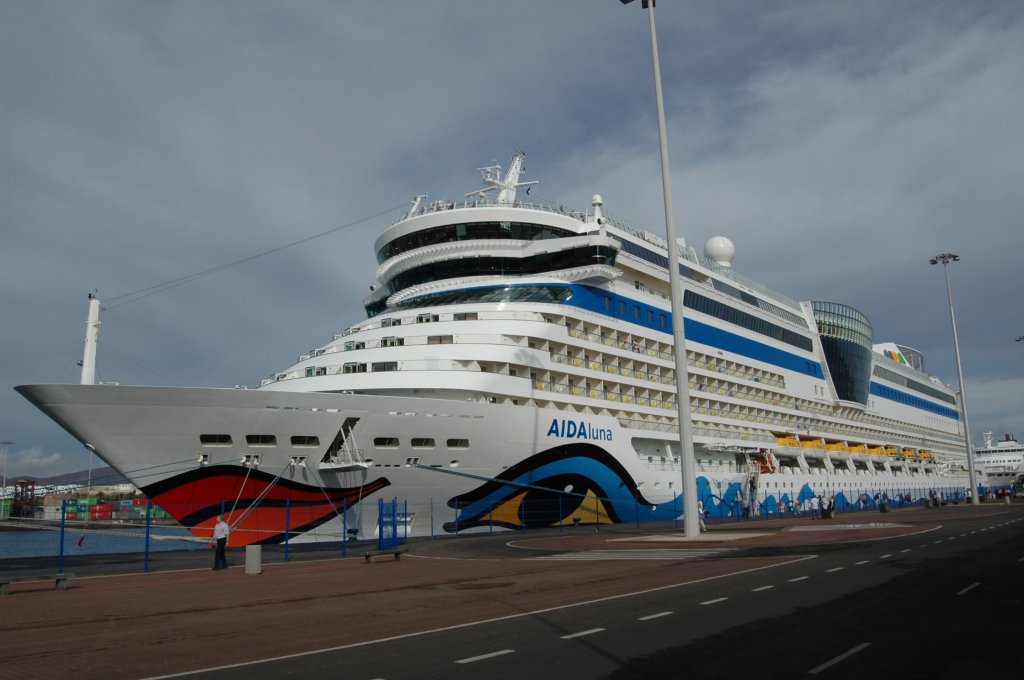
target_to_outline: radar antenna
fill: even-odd
[[[536,185],[539,181],[518,182],[519,176],[525,169],[523,165],[524,152],[519,152],[513,156],[508,171],[502,179],[502,167],[495,161],[493,165],[478,169],[481,173],[483,180],[487,187],[467,193],[465,197],[476,196],[484,196],[490,191],[496,188],[500,189],[497,198],[497,203],[501,205],[510,205],[514,203],[516,198],[516,190],[520,187]]]

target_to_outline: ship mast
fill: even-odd
[[[100,301],[95,293],[90,293],[88,297],[89,301],[89,307],[84,344],[84,351],[81,366],[81,384],[95,384],[97,343],[100,323],[99,319]]]
[[[490,186],[466,194],[467,197],[478,195],[482,197],[488,192],[496,188],[500,189],[497,198],[498,205],[511,205],[515,203],[517,188],[526,186],[537,185],[539,181],[518,182],[519,178],[524,169],[523,164],[525,152],[519,152],[512,157],[511,164],[503,179],[501,175],[502,167],[496,162],[491,166],[480,169],[484,183]]]

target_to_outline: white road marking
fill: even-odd
[[[748,568],[641,590],[544,608],[524,611],[514,614],[477,620],[353,643],[264,658],[256,660],[213,667],[200,668],[182,672],[150,677],[144,680],[164,680],[207,672],[229,670],[350,649],[354,649],[427,635],[458,630],[575,608],[599,603],[626,599],[703,583],[711,582],[738,575],[773,569],[817,558],[816,554],[797,557],[777,564]],[[200,571],[203,569],[192,569],[188,571]]]
[[[463,664],[471,663],[512,653],[516,650],[509,649],[505,649],[486,654],[458,660],[454,663]]]
[[[567,635],[561,636],[561,640],[562,639],[566,640],[589,635],[596,633],[601,632],[605,630],[605,628],[595,628]]]
[[[773,585],[767,585],[757,588],[754,589],[750,592],[758,592],[770,589],[774,587]]]
[[[823,670],[824,670],[856,653],[857,653],[870,645],[870,643],[861,643],[861,644],[834,658],[808,671],[808,674],[816,674]]]
[[[642,617],[641,616],[638,620],[642,621],[646,621],[666,616],[672,615],[675,612],[669,611],[665,611],[654,614]]]
[[[730,599],[726,597],[720,597],[710,600],[699,603],[701,605],[708,605],[718,603]]]
[[[976,582],[956,593],[957,596],[962,595],[966,593],[976,587],[980,585],[980,582]]]
[[[855,566],[857,566],[869,563],[871,561],[869,560],[862,560],[855,563]]]
[[[787,581],[791,583],[808,579],[810,577],[806,576],[801,576],[791,579]]]

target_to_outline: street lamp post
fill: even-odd
[[[688,386],[688,373],[685,340],[681,282],[678,264],[678,249],[673,214],[667,139],[654,13],[655,0],[643,0],[642,7],[648,10],[650,27],[659,133],[667,246],[671,309],[672,313],[677,395],[677,409],[680,438],[680,452],[684,523],[684,535],[688,538],[698,537],[700,533],[697,512],[697,501],[696,474]],[[628,4],[634,0],[621,0],[623,4]]]
[[[7,515],[7,502],[7,476],[8,446],[14,445],[14,442],[5,440],[0,443],[3,447],[4,458],[3,473],[2,491],[3,502],[0,502],[0,519],[4,519]]]
[[[959,256],[951,253],[942,253],[930,259],[930,264],[935,265],[941,262],[943,266],[952,329],[960,395],[960,402],[963,419],[971,494],[971,502],[976,505],[979,503],[972,445],[969,424],[967,403],[966,396],[954,309],[948,273],[948,263],[959,261]]]

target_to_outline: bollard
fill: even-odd
[[[262,545],[247,545],[245,548],[245,575],[258,575],[262,573],[261,554]]]

